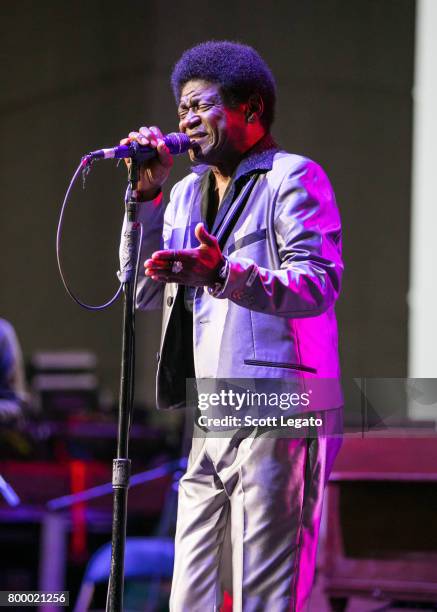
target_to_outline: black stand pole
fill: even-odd
[[[128,454],[129,435],[132,413],[134,389],[134,363],[135,341],[134,327],[135,321],[135,290],[136,258],[138,247],[139,224],[136,223],[136,213],[137,203],[134,195],[138,180],[138,164],[132,159],[129,169],[129,182],[128,197],[126,203],[126,216],[127,220],[125,238],[128,242],[128,250],[130,254],[130,263],[121,271],[124,297],[122,355],[119,406],[118,434],[117,445],[117,457],[113,461],[112,484],[113,492],[112,550],[110,574],[107,598],[106,612],[123,612],[124,565],[124,557],[126,537],[127,503],[131,464]]]

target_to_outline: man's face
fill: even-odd
[[[197,145],[189,152],[191,160],[213,165],[227,162],[229,158],[244,151],[245,138],[247,127],[245,111],[246,105],[242,104],[234,108],[226,107],[221,97],[219,84],[209,82],[201,80],[190,80],[183,86],[178,110],[180,131],[187,134]]]

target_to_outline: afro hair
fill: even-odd
[[[219,84],[221,93],[224,103],[231,107],[247,101],[251,95],[260,94],[264,104],[264,110],[261,121],[265,128],[269,129],[273,121],[276,97],[276,88],[274,78],[267,64],[252,47],[240,43],[228,41],[208,41],[197,45],[185,51],[174,67],[171,77],[171,83],[176,102],[179,102],[180,94],[183,87],[188,81],[197,79]]]

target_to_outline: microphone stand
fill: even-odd
[[[127,508],[127,503],[131,466],[131,462],[128,456],[129,435],[133,408],[134,384],[135,340],[134,328],[135,322],[135,311],[136,259],[138,251],[138,239],[140,224],[136,222],[137,203],[135,194],[138,180],[138,163],[133,156],[129,168],[129,179],[128,196],[125,203],[127,220],[125,236],[128,246],[129,260],[120,274],[124,299],[123,312],[123,326],[122,349],[117,442],[117,455],[113,462],[112,478],[113,496],[112,538],[111,564],[106,607],[106,612],[123,612],[124,567],[124,558],[126,538]]]

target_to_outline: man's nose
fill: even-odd
[[[201,120],[199,116],[194,112],[190,109],[186,116],[180,121],[180,125],[179,126],[181,130],[182,131],[193,128],[200,124]]]

